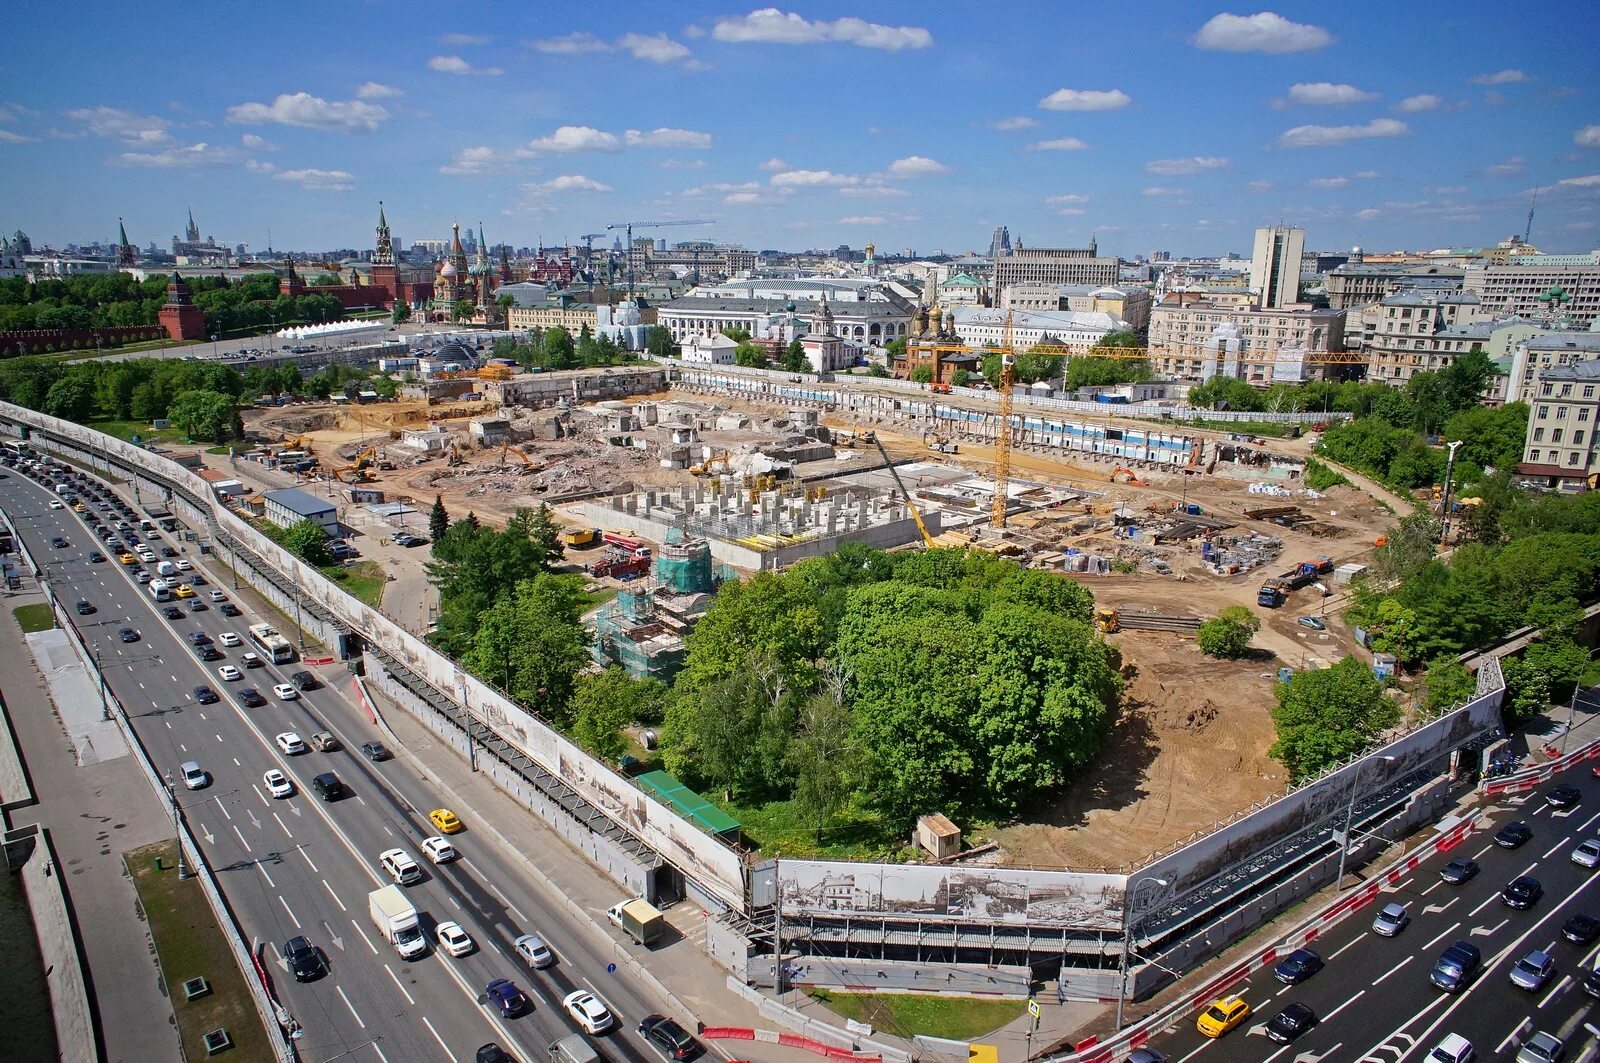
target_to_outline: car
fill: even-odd
[[[298,692],[291,686],[287,684],[277,684],[272,687],[274,695],[281,700],[288,701],[296,700],[298,697]]]
[[[91,603],[86,600],[80,600],[75,603],[75,612],[79,615],[89,615],[96,612],[96,607]]]
[[[1274,976],[1280,981],[1290,985],[1297,984],[1313,976],[1323,968],[1325,962],[1315,950],[1302,948],[1294,951],[1274,968]]]
[[[327,964],[320,951],[312,945],[306,937],[298,936],[287,940],[282,949],[282,955],[297,982],[307,982],[316,980],[327,973]]]
[[[163,614],[167,619],[172,620],[182,619],[185,614],[182,610],[176,606],[168,606],[163,609]]]
[[[296,671],[290,675],[290,680],[297,689],[304,691],[317,689],[319,684],[314,675],[308,671]]]
[[[1542,885],[1538,880],[1530,876],[1518,876],[1504,887],[1501,893],[1502,903],[1515,910],[1529,910],[1542,896]]]
[[[1241,1024],[1250,1013],[1250,1006],[1241,996],[1220,998],[1209,1005],[1202,1011],[1196,1021],[1197,1031],[1203,1036],[1213,1038],[1220,1037]]]
[[[693,1059],[703,1051],[702,1046],[675,1020],[659,1014],[650,1014],[638,1023],[638,1031],[646,1041],[671,1060],[684,1061]]]
[[[236,647],[242,645],[242,639],[236,633],[229,631],[220,633],[217,640],[223,647]]]
[[[494,1041],[478,1047],[475,1056],[475,1063],[517,1063],[516,1059]],[[389,331],[395,331],[392,327]]]
[[[211,704],[219,701],[219,695],[207,685],[199,685],[193,688],[193,696],[196,701],[201,704]]]
[[[422,870],[408,852],[398,847],[380,853],[380,864],[395,882],[405,886],[422,880]]]
[[[1533,833],[1530,827],[1524,822],[1519,820],[1507,824],[1498,831],[1493,837],[1494,843],[1502,848],[1511,849],[1518,848],[1532,838]]]
[[[1380,936],[1393,937],[1400,933],[1410,922],[1409,912],[1404,904],[1396,903],[1388,903],[1381,909],[1373,921],[1372,930]]]
[[[224,659],[224,654],[214,646],[210,645],[205,645],[197,648],[197,654],[204,661],[209,662]]]
[[[247,669],[261,667],[265,664],[258,655],[252,652],[246,652],[239,657],[240,663]]]
[[[476,946],[474,940],[456,921],[446,921],[437,924],[435,932],[439,947],[453,957],[463,957],[473,952]]]
[[[214,589],[209,592],[208,598],[214,603],[222,603],[228,600],[226,595],[222,590]]]
[[[1428,977],[1433,985],[1448,992],[1459,992],[1473,976],[1481,962],[1481,951],[1469,941],[1457,941],[1446,949],[1436,962]]]
[[[134,578],[139,584],[144,585],[149,584],[152,579],[151,575],[147,572],[141,569],[136,567],[133,571]]]
[[[99,551],[91,551],[88,556],[89,562],[94,564],[106,562],[106,558],[104,554]]]
[[[166,558],[173,558],[177,557],[178,551],[171,546],[163,545],[160,550],[161,555]]]
[[[179,599],[193,599],[196,593],[188,586],[180,583],[174,589],[174,596]]]
[[[1426,1058],[1425,1063],[1472,1063],[1475,1058],[1475,1051],[1470,1041],[1460,1035],[1452,1033],[1445,1036]]]
[[[180,559],[174,563],[179,571],[188,571],[192,570],[193,566],[187,559]]]
[[[422,840],[420,846],[431,862],[437,865],[449,862],[456,859],[459,854],[447,840],[439,836],[431,836]]]
[[[218,672],[219,677],[225,681],[236,681],[242,678],[243,674],[238,668],[232,665],[224,665],[219,667]]]
[[[453,834],[459,832],[463,829],[463,824],[453,811],[446,808],[437,808],[428,813],[428,820],[443,834]]]
[[[227,602],[220,605],[220,612],[224,615],[230,617],[236,617],[241,615],[241,610],[231,602]]]
[[[209,785],[211,781],[209,774],[195,761],[188,761],[180,764],[180,776],[186,788],[190,790],[199,790]]]
[[[488,983],[484,994],[504,1018],[513,1018],[529,1008],[530,1004],[526,995],[510,979],[498,978]]]
[[[592,993],[587,990],[576,990],[563,998],[563,1006],[570,1016],[589,1034],[596,1035],[612,1027],[615,1022],[607,1007]]]
[[[135,643],[139,641],[141,637],[138,631],[129,627],[125,627],[120,629],[118,633],[122,643]]]
[[[315,775],[311,781],[311,787],[325,802],[332,802],[344,796],[347,791],[344,785],[332,771]]]
[[[1474,878],[1480,872],[1480,867],[1475,860],[1468,858],[1457,858],[1450,861],[1440,872],[1441,879],[1445,882],[1455,884],[1462,884]]]
[[[1571,862],[1590,869],[1600,866],[1600,839],[1589,839],[1580,843],[1570,854]]]
[[[1537,991],[1547,984],[1555,970],[1555,959],[1543,950],[1535,950],[1520,959],[1512,966],[1509,976],[1512,984],[1527,991]]]
[[[305,753],[307,748],[304,742],[297,733],[290,731],[279,733],[275,738],[276,744],[285,755],[296,755]]]
[[[1289,1044],[1312,1028],[1318,1020],[1312,1008],[1302,1002],[1293,1002],[1284,1008],[1267,1023],[1265,1031],[1269,1039],[1280,1044]]]
[[[191,586],[200,587],[208,585],[208,581],[198,571],[193,573],[190,579]]]
[[[390,759],[391,755],[384,744],[379,741],[371,741],[362,744],[360,748],[362,754],[372,761],[379,762]]]
[[[239,700],[247,707],[260,707],[267,703],[266,698],[257,690],[253,688],[245,688],[238,691]]]
[[[281,770],[275,768],[267,771],[263,776],[263,782],[273,798],[286,798],[292,796],[294,792],[294,785]]]
[[[1576,944],[1588,944],[1600,935],[1600,919],[1582,913],[1578,913],[1569,918],[1563,926],[1561,932],[1563,938]]]
[[[1600,968],[1586,971],[1580,988],[1591,997],[1600,998]]]
[[[1582,792],[1576,787],[1569,784],[1556,787],[1545,794],[1545,801],[1551,808],[1562,809],[1572,807],[1581,802]]]
[[[118,556],[119,563],[126,566],[135,565],[138,559],[133,554],[125,552],[120,552]]]
[[[1300,616],[1297,621],[1298,625],[1317,631],[1326,631],[1326,626],[1325,620],[1319,617],[1311,616]]]
[[[1565,1047],[1561,1040],[1548,1032],[1539,1031],[1532,1034],[1522,1045],[1515,1059],[1515,1063],[1563,1063],[1566,1057]]]
[[[54,510],[59,510],[65,507],[62,501],[53,499],[48,503],[48,508]]]
[[[534,969],[544,969],[554,964],[555,956],[538,935],[525,934],[516,938],[513,944],[516,952]]]
[[[320,731],[313,734],[309,740],[309,744],[315,750],[323,752],[338,752],[342,747],[342,743],[329,731]]]
[[[208,606],[203,600],[196,598],[192,598],[189,602],[188,609],[191,613],[204,611],[208,611]]]
[[[57,536],[51,538],[51,544],[54,549],[66,549],[69,545],[68,540],[63,537]]]

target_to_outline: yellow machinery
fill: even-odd
[[[1120,618],[1118,611],[1114,607],[1096,607],[1094,622],[1096,629],[1103,633],[1114,633],[1119,630]]]
[[[690,466],[688,471],[693,475],[700,476],[709,475],[714,471],[713,466],[720,464],[726,468],[730,455],[724,452],[712,456],[702,463]]]
[[[494,363],[481,367],[478,371],[478,378],[486,380],[508,380],[518,373],[515,367]]]
[[[447,452],[447,467],[455,467],[464,463],[458,445],[452,441]]]
[[[499,461],[499,466],[504,468],[508,454],[516,456],[524,466],[533,466],[535,464],[531,458],[518,448],[511,446],[509,442],[503,445]]]
[[[897,487],[904,498],[926,547],[930,549],[934,548],[934,541],[925,524],[919,510],[900,477],[888,453],[883,444],[874,433],[872,439],[892,476]]]
[[[1005,528],[1009,498],[1008,489],[1012,443],[1013,388],[1015,371],[1015,357],[1013,345],[1013,312],[1008,311],[1005,318],[1000,352],[1002,363],[998,387],[999,404],[995,445],[995,491],[991,511],[991,527]]]
[[[598,529],[588,528],[564,531],[561,536],[562,543],[566,546],[576,547],[590,545],[598,539]]]
[[[375,450],[369,447],[364,449],[356,455],[351,464],[339,467],[333,470],[333,476],[342,482],[357,483],[369,482],[373,479],[368,471],[368,467],[379,462],[379,456]],[[345,476],[346,472],[352,474],[348,480]]]

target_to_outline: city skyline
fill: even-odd
[[[0,80],[0,226],[58,246],[107,239],[122,216],[134,245],[166,244],[192,208],[205,234],[229,245],[306,249],[370,246],[378,199],[402,241],[446,238],[452,221],[484,227],[490,242],[565,244],[626,219],[715,219],[659,234],[782,248],[877,245],[882,251],[982,250],[1000,223],[1029,246],[1085,244],[1093,235],[1108,254],[1249,252],[1254,228],[1281,223],[1306,229],[1308,247],[1381,249],[1489,245],[1523,230],[1537,189],[1532,243],[1549,252],[1587,251],[1600,242],[1600,89],[1583,74],[1600,15],[1578,4],[1525,4],[1513,26],[1490,4],[1385,12],[1382,20],[1302,3],[1228,11],[1164,2],[1125,12],[1083,8],[956,10],[913,4],[875,4],[865,17],[838,3],[755,9],[693,3],[666,13],[645,4],[540,11],[490,3],[448,14],[357,5],[319,12],[316,32],[292,12],[187,10],[179,21],[119,7],[40,9],[13,30]],[[64,80],[36,76],[27,57],[48,55],[65,38],[95,58]],[[167,67],[177,41],[205,42]]]

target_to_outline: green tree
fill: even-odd
[[[931,384],[934,380],[934,370],[932,366],[927,364],[916,365],[912,370],[910,379],[915,383],[924,384]]]
[[[573,576],[542,574],[518,582],[510,594],[493,603],[483,614],[464,660],[468,668],[507,691],[513,698],[564,727],[571,724],[571,703],[577,674],[588,662],[586,634],[579,621],[582,609],[581,587]]]
[[[213,391],[193,390],[182,392],[173,399],[166,415],[189,439],[205,442],[222,442],[232,438],[243,438],[242,426],[233,398]]]
[[[539,557],[541,567],[547,570],[553,569],[563,559],[565,547],[561,539],[561,527],[555,519],[551,508],[545,503],[536,508],[522,507],[517,509],[507,527],[507,533],[519,535],[535,547]]]
[[[1240,659],[1248,652],[1251,639],[1260,627],[1259,617],[1244,606],[1234,605],[1223,608],[1217,616],[1201,625],[1197,633],[1197,642],[1202,652],[1209,656],[1226,659]]]
[[[791,759],[795,773],[794,804],[802,819],[811,824],[818,844],[822,841],[823,831],[848,803],[856,785],[856,751],[851,737],[853,725],[852,714],[835,696],[820,692],[807,698],[801,705],[797,719],[797,731],[791,750]]]
[[[678,345],[673,341],[671,331],[664,326],[655,325],[648,328],[646,334],[646,349],[651,356],[659,358],[676,357],[679,352]]]
[[[972,375],[967,369],[958,369],[952,374],[951,383],[953,387],[967,387],[971,381]]]
[[[88,421],[94,414],[97,404],[94,385],[82,374],[71,374],[63,377],[50,386],[43,403],[43,412],[53,417],[80,423]]]
[[[446,533],[449,526],[449,518],[441,496],[437,494],[430,511],[429,521],[430,539],[437,543]]]
[[[738,343],[734,352],[734,363],[740,367],[765,368],[769,365],[767,354],[763,347],[745,340]]]
[[[407,322],[411,319],[412,313],[409,303],[403,299],[396,299],[391,310],[391,323],[397,326]]]
[[[576,363],[575,346],[573,338],[565,328],[555,327],[545,330],[543,337],[544,363],[548,369],[557,370],[572,368]]]
[[[1399,709],[1367,666],[1354,656],[1347,656],[1328,669],[1295,673],[1291,682],[1278,685],[1277,704],[1272,712],[1278,738],[1268,753],[1283,763],[1296,783],[1314,776],[1368,747],[1382,732],[1400,719]]]
[[[1423,708],[1428,715],[1435,716],[1470,699],[1476,691],[1476,679],[1455,657],[1441,656],[1432,661],[1426,670],[1424,684]]]
[[[476,308],[473,302],[467,299],[462,299],[454,302],[450,309],[452,322],[460,322],[470,320],[475,314]]]
[[[1379,580],[1387,582],[1401,582],[1414,575],[1434,558],[1439,531],[1438,526],[1427,514],[1418,512],[1408,515],[1386,534],[1386,543],[1373,551],[1373,573]]]
[[[888,342],[885,346],[888,359],[891,364],[896,360],[903,359],[906,355],[908,339],[904,337],[899,337]]]
[[[812,368],[805,352],[803,344],[797,339],[790,342],[785,349],[782,363],[784,370],[793,373],[809,372]]]
[[[720,331],[722,335],[739,343],[747,343],[752,339],[751,334],[747,329],[736,326],[725,326]]]
[[[628,743],[624,729],[629,725],[659,717],[666,695],[666,686],[653,679],[635,680],[619,667],[613,666],[598,674],[584,674],[577,677],[572,702],[572,736],[582,745],[601,758],[614,763],[627,751]]]
[[[308,564],[318,568],[333,564],[335,560],[329,550],[327,534],[320,525],[310,519],[303,519],[289,526],[283,533],[282,541],[285,548]]]

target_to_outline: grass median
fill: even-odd
[[[164,841],[126,852],[123,858],[134,882],[155,945],[167,993],[175,1013],[186,1058],[194,1061],[208,1057],[202,1035],[218,1028],[226,1029],[235,1046],[224,1053],[229,1059],[272,1061],[274,1055],[245,981],[197,881],[178,879],[176,842]],[[193,1001],[186,1000],[182,983],[195,977],[206,977],[213,991]],[[164,866],[155,866],[158,856]]]
[[[13,615],[24,634],[49,630],[55,626],[53,614],[49,605],[40,603],[18,606],[13,609]]]
[[[963,1041],[983,1036],[1006,1025],[1023,1013],[1026,1002],[1018,1000],[999,1000],[914,994],[854,994],[815,990],[808,994],[841,1017],[867,1023],[880,1030],[907,1038],[917,1034]]]

